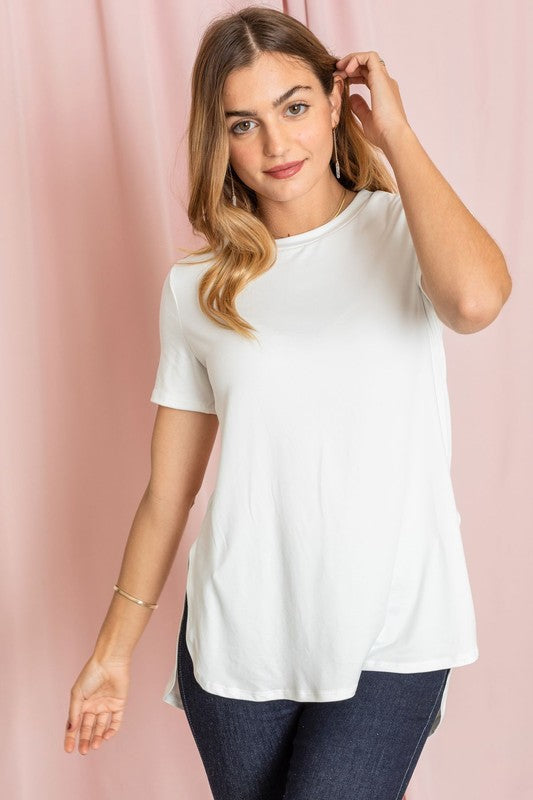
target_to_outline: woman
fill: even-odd
[[[221,423],[221,454],[216,486],[189,556],[186,593],[174,668],[163,700],[185,711],[215,798],[402,798],[426,740],[441,721],[450,670],[478,659],[475,617],[450,474],[450,423],[442,336],[444,325],[460,333],[477,332],[494,320],[509,295],[511,282],[502,253],[431,162],[406,119],[397,84],[376,52],[356,52],[337,61],[305,26],[281,12],[258,6],[213,20],[202,39],[193,70],[189,136],[191,225],[208,243],[172,266],[163,284],[160,320],[161,356],[151,400],[159,405],[153,434],[151,478],[134,520],[114,595],[92,655],[72,688],[65,750],[86,753],[117,733],[123,719],[132,653],[165,582]],[[361,82],[370,88],[372,109],[348,88]],[[392,165],[396,183],[380,159],[382,152]]]

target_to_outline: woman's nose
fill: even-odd
[[[263,148],[265,156],[281,156],[286,150],[286,144],[282,132],[277,128],[273,126],[264,129],[264,137]]]

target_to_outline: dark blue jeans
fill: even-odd
[[[265,701],[253,701],[222,697],[205,691],[196,681],[185,637],[187,603],[186,598],[178,642],[178,680],[185,713],[206,771],[214,800],[401,800],[407,787],[439,709],[449,669],[406,674],[363,670],[355,695],[348,699],[330,702],[301,702],[285,699]]]

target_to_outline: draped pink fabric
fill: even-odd
[[[191,68],[202,31],[213,16],[248,4],[213,0],[187,4],[169,0],[115,0],[107,2],[5,0],[0,7],[2,123],[0,347],[4,380],[1,420],[2,637],[3,783],[5,797],[16,798],[210,798],[207,781],[184,715],[160,700],[172,665],[185,583],[187,556],[214,480],[214,455],[159,605],[135,653],[129,704],[120,733],[97,752],[65,754],[62,743],[71,686],[89,656],[109,603],[132,518],[149,476],[149,442],[156,407],[149,402],[159,351],[157,315],[162,278],[183,248],[194,244],[186,216],[186,126]],[[453,430],[453,477],[478,619],[480,660],[452,674],[444,724],[428,741],[407,792],[408,800],[471,798],[522,800],[531,796],[530,745],[531,691],[527,663],[531,655],[531,476],[533,400],[531,290],[526,221],[531,217],[532,63],[532,7],[524,0],[507,3],[451,0],[446,3],[296,0],[268,4],[300,18],[340,57],[350,51],[377,49],[399,85],[407,116],[428,153],[462,199],[504,250],[513,280],[513,294],[495,323],[474,336],[445,331]],[[368,89],[356,88],[370,102]]]

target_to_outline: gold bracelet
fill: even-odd
[[[147,603],[140,599],[136,598],[123,590],[115,584],[114,587],[114,591],[120,594],[136,603],[136,604],[144,606],[151,609],[155,609],[158,607],[158,603],[154,604]]]

